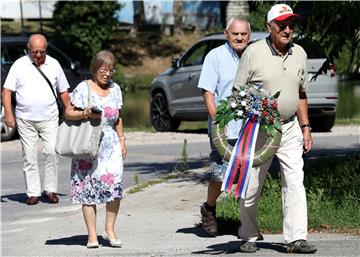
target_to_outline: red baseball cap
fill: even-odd
[[[293,17],[301,17],[297,14],[294,14],[292,9],[288,5],[284,4],[277,4],[273,6],[272,6],[267,15],[267,22],[269,22],[273,20],[280,21],[282,21],[288,18]]]

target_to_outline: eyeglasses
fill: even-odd
[[[36,55],[40,53],[42,55],[44,55],[46,52],[46,50],[43,50],[39,51],[41,50],[37,50],[35,51],[31,51],[32,54]]]
[[[278,28],[279,26],[280,31],[282,31],[286,29],[286,27],[289,27],[290,30],[294,30],[294,29],[296,26],[296,24],[277,24]]]
[[[109,73],[111,75],[117,71],[114,69],[109,69],[101,68],[98,70],[101,74],[105,74]]]

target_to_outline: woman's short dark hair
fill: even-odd
[[[98,52],[92,60],[91,62],[90,69],[92,76],[95,76],[98,70],[103,66],[114,68],[115,68],[116,62],[115,56],[110,51],[106,50],[102,50]]]

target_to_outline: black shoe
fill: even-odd
[[[259,249],[256,247],[256,243],[254,242],[245,241],[240,247],[240,251],[244,253],[254,253]]]
[[[293,242],[292,242],[287,245],[287,253],[304,253],[302,254],[314,253],[318,250],[317,249],[315,246],[308,244],[306,240],[297,240]]]

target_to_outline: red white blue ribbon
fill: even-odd
[[[252,166],[255,149],[256,141],[259,129],[260,123],[256,117],[253,117],[249,119],[248,118],[233,149],[230,159],[221,188],[222,191],[226,190],[231,193],[232,187],[237,174],[238,174],[238,181],[235,192],[235,197],[238,198],[239,196],[244,199],[249,179],[250,173]]]

